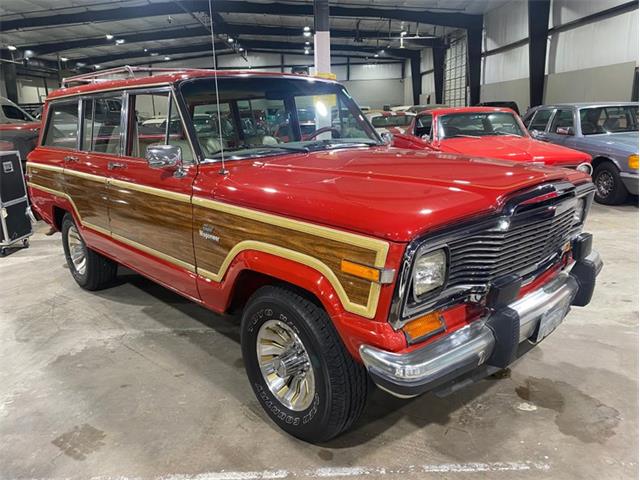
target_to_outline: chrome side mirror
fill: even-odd
[[[181,148],[179,146],[169,145],[151,145],[146,148],[145,156],[150,168],[155,168],[160,169],[164,168],[177,167],[181,166],[182,162]]]
[[[385,144],[390,145],[393,141],[393,134],[392,134],[388,132],[385,132],[380,135],[381,137],[381,138]]]

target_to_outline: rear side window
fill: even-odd
[[[78,122],[78,105],[77,101],[69,102],[52,103],[49,107],[47,129],[44,136],[43,145],[61,148],[66,148],[75,149],[77,146]]]
[[[552,110],[537,110],[534,114],[530,124],[528,125],[528,129],[530,130],[545,131],[550,117],[552,113]]]
[[[83,100],[83,140],[82,149],[86,151],[105,153],[116,155],[120,154],[120,143],[122,99],[121,94],[116,95]]]

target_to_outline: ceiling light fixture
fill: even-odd
[[[309,37],[311,36],[311,32],[309,31],[304,31],[303,34],[304,37]]]
[[[125,39],[116,39],[115,42],[116,45],[120,45],[125,43]]]
[[[310,27],[309,26],[305,26],[303,29],[303,31],[308,32],[310,31]]]
[[[17,47],[13,45],[9,45],[7,46],[8,50],[12,51],[16,51],[17,49]]]
[[[243,47],[239,47],[238,50],[239,52],[243,52],[244,50],[244,48]]]
[[[234,41],[235,40],[231,37],[230,36],[227,40],[228,43],[233,43]]]
[[[374,53],[374,58],[378,58],[379,56],[379,55],[377,52],[375,55]]]
[[[69,61],[68,60],[68,58],[66,57],[60,57],[60,61],[65,62]]]
[[[111,40],[115,37],[111,34],[106,34],[105,36],[107,40]]]
[[[145,48],[143,50],[145,53],[149,51],[147,50],[149,49]]]
[[[100,69],[102,67],[99,65],[94,65],[95,70],[96,69]]]
[[[24,56],[25,58],[29,58],[33,57],[35,53],[34,52],[33,50],[25,50],[24,52]]]
[[[158,56],[158,53],[157,52],[154,52],[150,53],[150,56]]]
[[[310,42],[308,41],[306,41],[305,44],[306,46],[310,46]]]
[[[166,56],[162,59],[165,61],[168,61],[172,59],[168,56]]]

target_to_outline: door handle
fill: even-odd
[[[126,168],[126,163],[114,162],[109,161],[107,166],[108,170],[111,170],[122,169]]]
[[[64,160],[70,162],[77,162],[79,161],[79,157],[70,155],[64,157]]]

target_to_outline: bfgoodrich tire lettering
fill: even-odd
[[[242,349],[245,366],[250,383],[260,403],[267,413],[280,428],[301,439],[311,442],[324,442],[349,429],[364,409],[367,391],[367,377],[364,367],[356,362],[346,350],[326,313],[322,308],[288,288],[268,286],[260,289],[251,297],[244,311],[242,321]],[[294,332],[304,346],[313,370],[314,386],[313,397],[308,407],[300,411],[291,410],[271,391],[260,368],[257,350],[258,333],[262,325],[270,321],[281,322]]]
[[[87,290],[97,290],[105,287],[113,281],[117,273],[117,264],[87,247],[82,238],[79,230],[70,214],[65,214],[62,223],[61,234],[62,232],[62,241],[67,264],[72,275],[76,282],[83,288]]]

